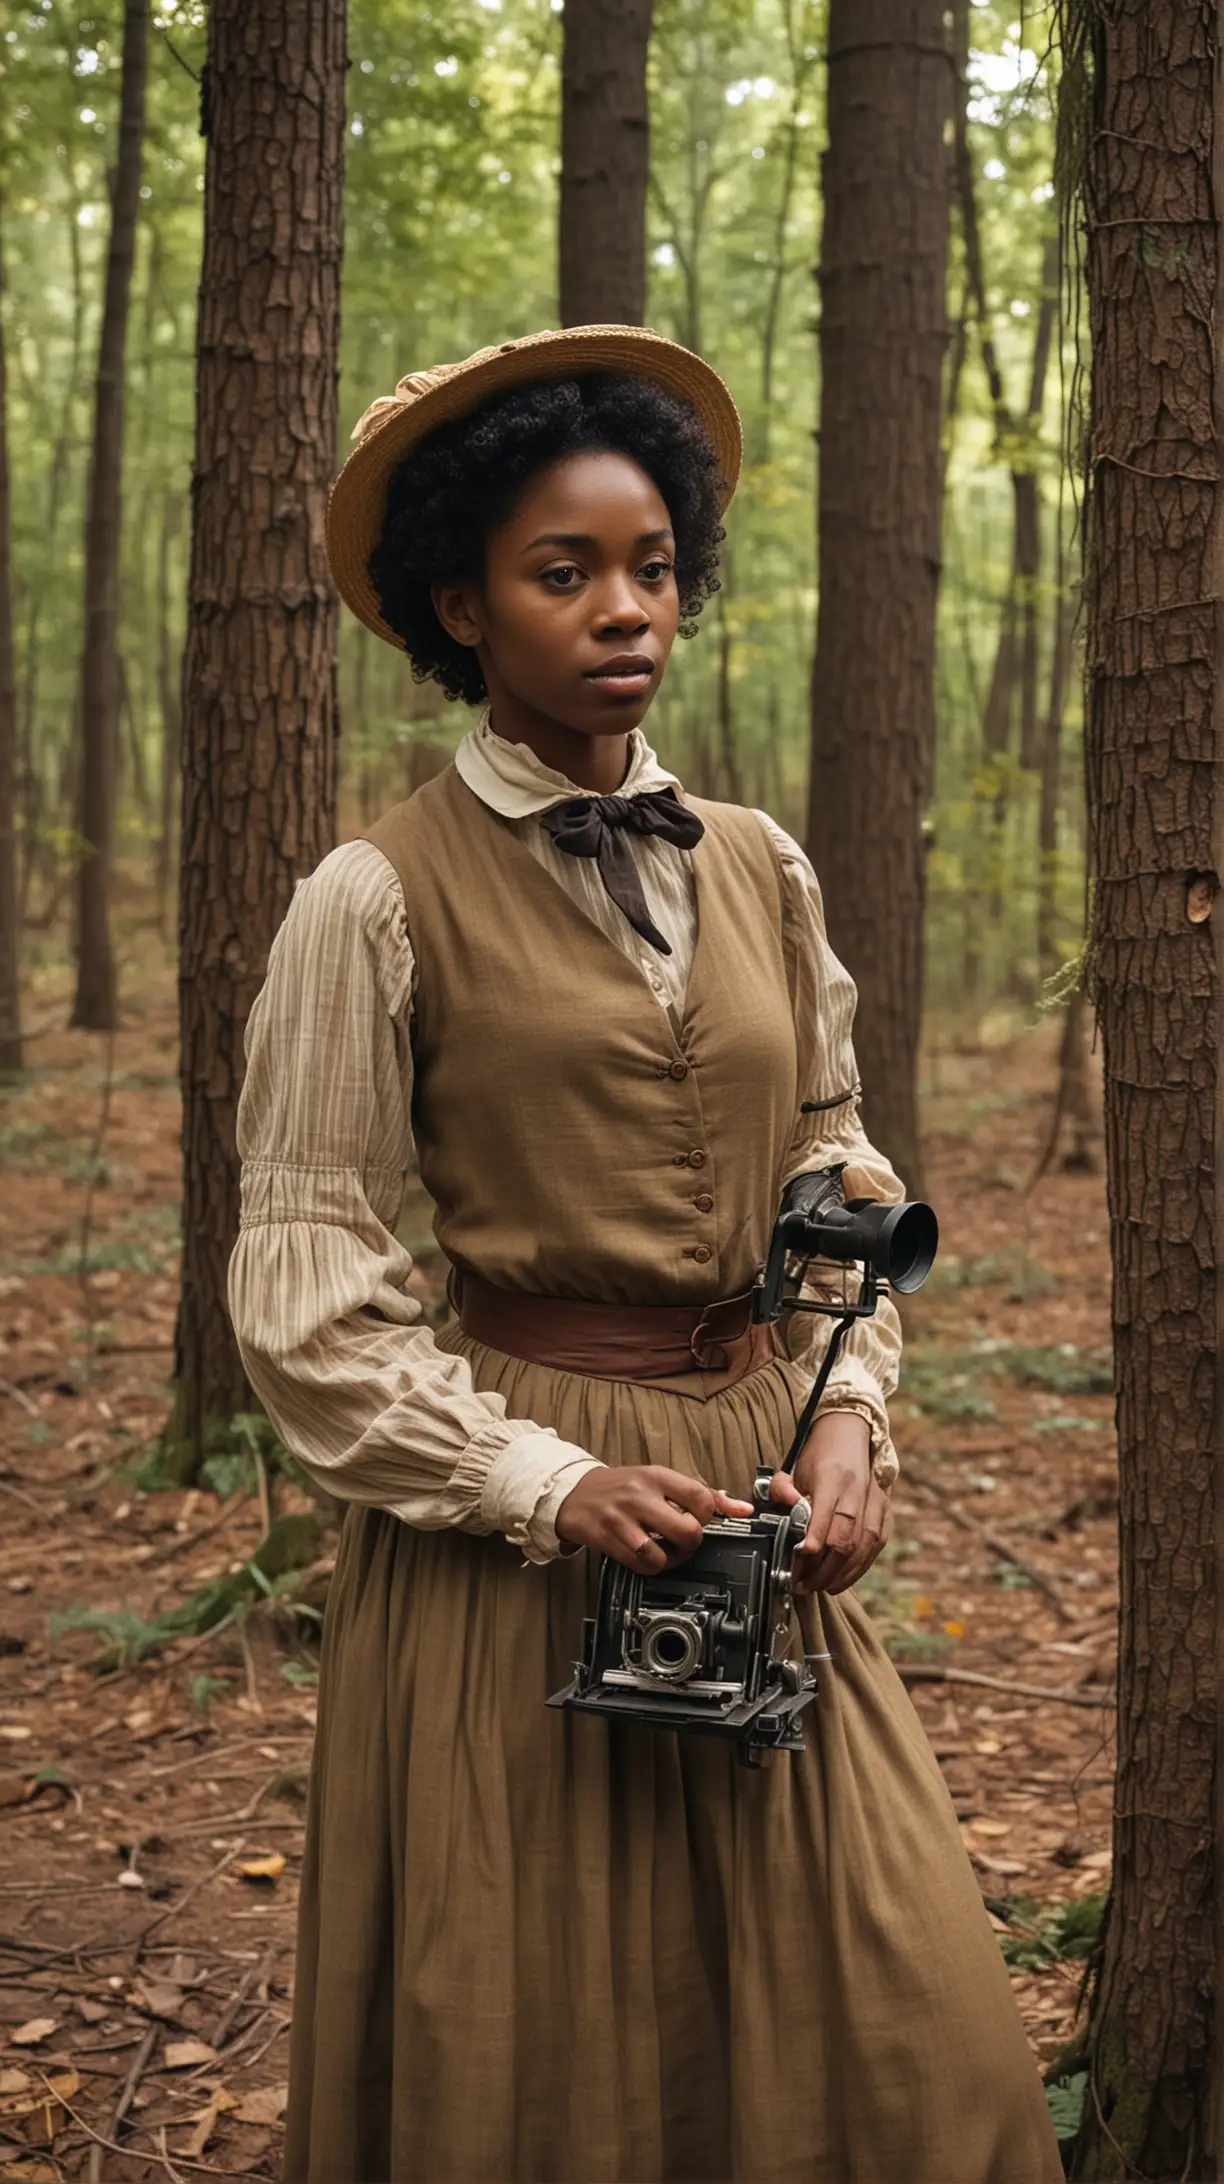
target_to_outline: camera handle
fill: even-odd
[[[873,1315],[879,1302],[880,1280],[870,1264],[864,1266],[859,1294],[854,1303],[831,1305],[804,1300],[791,1300],[788,1309],[819,1313],[836,1318],[825,1355],[799,1418],[789,1450],[777,1469],[787,1474],[792,1472],[810,1433],[820,1403],[847,1334],[858,1320]],[[763,1466],[757,1473],[756,1493],[758,1501],[767,1501],[773,1472]]]

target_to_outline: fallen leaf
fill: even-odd
[[[164,2017],[175,2017],[182,2008],[183,1994],[179,1987],[168,1982],[150,1980],[137,1982],[132,1989],[130,1998],[135,2005],[155,2016]]]
[[[1083,1865],[1087,1868],[1098,1870],[1110,1867],[1112,1863],[1112,1852],[1109,1848],[1090,1853],[1083,1860]]]
[[[192,2118],[193,2127],[186,2141],[176,2151],[186,2159],[197,2160],[202,2156],[214,2129],[223,2105],[234,2105],[220,2092],[216,2092],[206,2107]]]
[[[126,1869],[118,1875],[118,1886],[130,1889],[142,1889],[145,1885],[143,1875],[131,1869]]]
[[[190,2037],[176,2042],[168,2042],[164,2050],[164,2068],[178,2069],[211,2062],[217,2060],[217,2049],[197,2038]]]
[[[18,2068],[8,2068],[0,2071],[0,2096],[21,2092],[31,2084],[29,2073]]]
[[[37,1778],[4,1771],[0,1776],[0,1808],[19,1806],[29,1801],[34,1794],[37,1786]]]
[[[275,1852],[243,1859],[236,1861],[234,1870],[242,1879],[253,1882],[275,1882],[284,1873],[287,1861],[284,1854]]]
[[[9,2034],[10,2044],[20,2046],[40,2044],[57,2029],[58,2020],[47,2018],[37,2018],[27,2022]]]
[[[0,2184],[63,2184],[63,2172],[57,2167],[39,2158],[23,2159],[0,2162]]]
[[[284,2112],[287,2102],[287,2083],[256,2089],[244,2094],[233,2111],[234,2120],[253,2125],[274,2125]]]
[[[77,1997],[75,2003],[75,2007],[78,2013],[87,2024],[99,2023],[108,2013],[108,2005],[83,1997]]]
[[[1011,1822],[986,1819],[978,1819],[969,1823],[969,1831],[976,1837],[999,1839],[1006,1837],[1011,1831]]]
[[[32,2081],[25,2072],[4,2072],[4,2078],[14,2077],[23,2080],[20,2088],[6,2089],[0,2100],[0,2117],[7,2119],[29,2115],[55,2101],[74,2098],[80,2087],[80,2075],[75,2069],[70,2069]]]
[[[26,1741],[32,1737],[33,1732],[30,1727],[18,1724],[0,1724],[0,1739],[11,1742]]]

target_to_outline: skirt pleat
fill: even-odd
[[[288,2184],[1055,2184],[1062,2176],[1044,2094],[931,1746],[865,1611],[851,1595],[812,1603],[805,1643],[832,1656],[804,1722],[808,1751],[745,1770],[716,1738],[676,1737],[545,1709],[544,1699],[569,1679],[594,1576],[587,1555],[529,1568],[504,1539],[413,1531],[386,1512],[348,1512],[327,1618],[299,1932],[285,2173]],[[710,1400],[560,1373],[479,1347],[451,1329],[442,1344],[469,1357],[477,1386],[611,1463],[660,1462],[742,1495],[787,1446],[808,1380],[782,1359]]]

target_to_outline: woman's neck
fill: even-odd
[[[525,744],[543,765],[563,775],[577,787],[600,795],[615,794],[625,780],[629,765],[630,733],[622,731],[598,735],[585,733],[520,709],[499,704],[488,718],[492,732],[507,742]]]

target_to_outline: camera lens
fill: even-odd
[[[690,1677],[699,1665],[702,1657],[702,1634],[687,1617],[654,1621],[643,1635],[641,1650],[641,1666],[653,1675],[672,1682],[683,1681]]]

